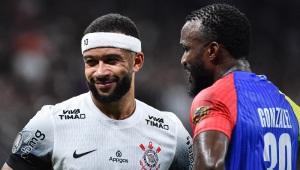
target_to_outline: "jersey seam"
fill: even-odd
[[[238,94],[238,91],[236,87],[235,74],[233,74],[233,78],[232,76],[233,82],[235,93],[236,99],[235,103],[236,101],[235,105],[236,105],[235,109],[236,107],[236,111],[235,115],[236,114],[235,122],[234,125],[232,121],[231,124],[232,122],[232,128],[229,142],[230,142],[232,138],[231,137],[232,134],[237,123],[239,115],[238,113],[239,107],[238,108],[239,98],[240,98]],[[232,119],[230,120],[234,120],[233,119],[231,112],[230,115]],[[230,112],[230,110],[228,111]]]

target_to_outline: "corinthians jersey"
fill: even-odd
[[[299,130],[300,108],[286,96],[279,91],[277,87],[267,80],[266,76],[258,76],[253,73],[235,71],[217,81],[210,87],[203,90],[198,94],[193,102],[191,110],[191,122],[194,132],[194,137],[203,131],[214,130],[222,132],[228,136],[230,142],[225,162],[225,170],[261,170],[266,169],[271,170],[294,170],[296,167],[296,162],[299,138]]]
[[[12,169],[37,169],[72,170],[83,169],[94,170],[98,169],[105,170],[144,170],[191,169],[193,160],[192,143],[192,139],[178,118],[172,113],[159,111],[136,99],[136,109],[132,116],[124,120],[117,120],[111,119],[104,115],[94,104],[89,93],[85,93],[54,106],[45,106],[37,113],[17,136],[12,149],[12,153],[6,162]]]

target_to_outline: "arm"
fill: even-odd
[[[225,157],[227,152],[229,141],[228,137],[223,133],[218,131],[214,131],[210,130],[212,131],[205,131],[196,136],[195,140],[194,141],[194,151],[195,157],[194,170],[225,170],[224,161],[225,163]]]
[[[54,139],[53,134],[52,121],[49,121],[50,115],[49,113],[50,111],[49,107],[43,107],[43,109],[36,114],[22,130],[22,131],[18,133],[13,145],[12,151],[5,164],[4,163],[3,169],[7,170],[8,168],[20,170],[20,169],[24,170],[49,169],[52,167],[51,160],[53,144]]]
[[[193,129],[194,135],[194,151],[195,157],[194,170],[204,170],[208,169],[213,170],[225,170],[225,159],[228,147],[232,132],[236,124],[237,112],[237,98],[235,88],[233,85],[234,84],[233,79],[229,79],[225,82],[229,84],[221,85],[220,84],[213,87],[208,88],[200,92],[195,98],[192,104],[190,112],[190,121]]]
[[[2,170],[14,170],[11,168],[5,163],[2,168]]]

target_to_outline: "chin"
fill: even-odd
[[[114,90],[115,89],[110,88],[112,89],[104,90],[106,91],[98,89],[97,90],[98,94],[102,96],[108,96],[112,94]]]

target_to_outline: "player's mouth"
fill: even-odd
[[[97,80],[95,81],[95,85],[99,90],[103,90],[108,89],[112,87],[115,82],[116,84],[116,79],[112,78],[111,79],[103,80]]]
[[[96,83],[96,86],[100,89],[105,89],[110,88],[113,84],[113,82],[107,82],[103,83]]]
[[[191,81],[192,77],[191,76],[191,72],[190,71],[186,69],[185,71],[188,73],[188,80]]]

